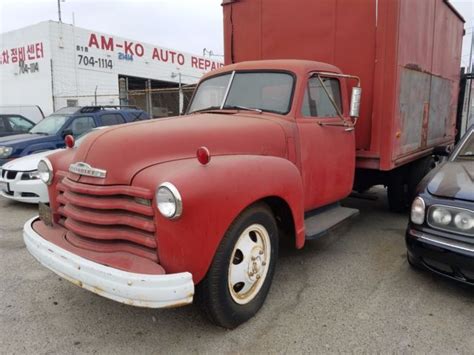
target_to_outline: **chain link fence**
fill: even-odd
[[[195,85],[190,86],[183,86],[181,90],[182,94],[180,96],[180,92],[179,88],[164,88],[158,89],[132,90],[128,91],[128,104],[137,106],[148,112],[153,117],[164,117],[175,116],[185,112],[195,89]]]

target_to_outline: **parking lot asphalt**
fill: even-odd
[[[36,214],[37,207],[0,200],[0,353],[225,353],[392,352],[474,353],[474,289],[428,273],[411,269],[405,259],[404,233],[407,216],[389,213],[383,188],[375,188],[370,191],[376,200],[348,198],[345,205],[361,209],[361,213],[354,220],[318,241],[308,242],[302,250],[281,250],[272,289],[262,309],[252,320],[231,332],[211,325],[195,306],[161,310],[144,309],[120,304],[103,298],[63,280],[42,266],[29,255],[22,240],[23,222]]]

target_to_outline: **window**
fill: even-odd
[[[198,111],[204,109],[220,108],[231,76],[231,74],[227,74],[207,79],[200,84],[189,109],[189,112],[193,112]]]
[[[66,101],[67,107],[77,107],[78,105],[78,100],[76,99],[69,99]]]
[[[32,128],[30,132],[38,134],[51,135],[56,134],[66,122],[69,116],[59,115],[52,115],[45,118],[38,123]]]
[[[293,85],[293,78],[290,74],[271,72],[250,72],[248,73],[236,73],[229,92],[224,108],[243,107],[260,109],[264,111],[286,114],[290,110]]]
[[[34,126],[31,122],[24,118],[20,116],[11,116],[7,119],[9,119],[10,125],[13,131],[16,132],[27,132]]]
[[[121,114],[115,113],[109,113],[107,114],[103,114],[101,117],[102,123],[104,126],[108,126],[120,124],[125,123],[125,121]]]
[[[68,130],[69,128],[72,132],[73,136],[77,137],[89,131],[95,127],[96,127],[96,125],[93,118],[89,116],[81,116],[83,117],[78,117],[73,120],[69,125]]]
[[[235,72],[227,95],[225,103],[223,103],[224,97],[231,78],[231,74],[227,74],[207,79],[200,84],[197,89],[189,110],[190,113],[205,109],[219,109],[222,104],[224,109],[255,109],[282,114],[287,114],[290,109],[294,80],[291,74],[279,72]]]
[[[324,89],[326,89],[329,94],[333,99],[340,112],[342,112],[341,97],[339,80],[334,78],[321,78],[325,88],[321,85],[321,81],[317,77],[313,77],[308,80],[308,85],[305,94],[302,109],[303,116],[310,117],[337,117],[338,113]]]
[[[7,118],[1,117],[0,118],[0,130],[1,132],[5,132],[7,130],[7,126],[5,120]]]

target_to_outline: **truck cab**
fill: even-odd
[[[196,90],[186,115],[107,128],[89,135],[80,146],[51,155],[40,162],[38,168],[41,178],[48,186],[50,205],[40,205],[40,216],[29,220],[24,226],[24,240],[29,251],[42,264],[73,283],[100,295],[130,305],[155,308],[184,305],[196,301],[215,324],[231,329],[251,318],[261,307],[269,290],[277,261],[279,240],[288,237],[297,248],[302,248],[306,240],[319,238],[330,228],[358,212],[338,204],[352,191],[355,166],[355,142],[354,131],[360,99],[359,79],[341,72],[337,67],[319,62],[296,60],[267,60],[229,65],[204,76]],[[356,81],[350,98],[348,92],[348,81]]]

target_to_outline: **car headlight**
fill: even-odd
[[[474,217],[472,213],[470,214],[466,212],[461,212],[457,214],[456,214],[454,218],[454,225],[458,228],[464,231],[468,231],[474,227]]]
[[[161,214],[165,217],[169,219],[175,219],[182,215],[182,200],[178,190],[174,185],[168,182],[165,182],[159,186],[157,190],[156,195],[157,206]]]
[[[35,180],[40,179],[40,175],[38,171],[39,170],[36,170],[32,171],[24,172],[21,177],[22,180]]]
[[[0,158],[8,158],[12,153],[13,149],[12,147],[0,146]]]
[[[428,223],[431,227],[456,233],[465,235],[474,236],[474,212],[472,211],[450,206],[434,205],[430,207],[428,215]]]
[[[47,159],[41,159],[39,163],[38,164],[38,175],[41,180],[46,184],[49,185],[52,183],[53,179],[53,169],[51,164],[49,160]]]
[[[424,200],[420,197],[416,197],[413,202],[411,208],[411,221],[416,224],[420,225],[423,224],[425,217],[425,204]]]

